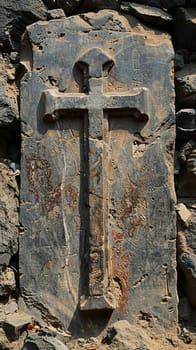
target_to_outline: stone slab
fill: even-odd
[[[103,320],[107,320],[114,308],[111,320],[126,319],[133,323],[141,313],[148,313],[152,319],[165,326],[170,326],[176,322],[177,312],[175,241],[175,199],[173,181],[174,109],[174,95],[172,75],[173,49],[168,34],[148,29],[132,16],[123,16],[113,11],[101,11],[48,22],[40,22],[28,27],[22,46],[21,59],[27,70],[22,82],[21,93],[22,146],[21,185],[21,221],[25,231],[20,240],[20,265],[21,307],[56,326],[68,328],[72,331],[78,329],[86,331],[95,318],[96,305],[112,296],[116,301],[116,307],[101,307],[105,310]],[[89,301],[87,309],[93,309],[87,317],[80,303],[81,297]]]

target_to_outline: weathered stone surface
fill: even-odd
[[[68,350],[68,347],[59,340],[54,337],[50,336],[43,335],[37,334],[36,333],[28,336],[22,349],[23,350],[46,350],[44,349],[51,350]]]
[[[32,323],[32,317],[29,315],[19,312],[21,313],[15,313],[12,315],[8,315],[6,318],[6,319],[3,324],[3,328],[9,340],[13,341],[14,340],[18,339],[18,338],[23,331],[26,330],[27,326],[27,325]]]
[[[0,207],[0,278],[1,282],[0,293],[1,296],[7,297],[15,290],[16,284],[15,278],[13,270],[4,267],[9,265],[12,257],[16,256],[18,249],[19,219],[19,206],[18,199],[19,191],[16,176],[18,175],[18,171],[15,166],[15,162],[19,161],[20,143],[18,121],[19,118],[17,100],[18,93],[15,81],[15,68],[9,60],[7,55],[0,55],[0,190],[1,194]]]
[[[107,348],[111,349],[126,350],[126,349],[133,350],[150,350],[151,348],[152,342],[147,334],[144,329],[143,329],[139,327],[130,325],[130,323],[125,320],[121,320],[113,324],[108,328],[107,333],[107,337],[103,340],[106,342],[111,345]]]
[[[196,306],[196,238],[196,206],[195,199],[185,198],[180,199],[182,202],[178,204],[177,210],[178,214],[178,226],[177,245],[177,249],[178,263],[182,272],[184,277],[183,286],[183,291],[187,298],[190,304],[194,307]],[[187,187],[193,183],[191,179],[189,182],[189,177],[186,177],[186,183]],[[193,197],[196,197],[195,191],[193,191]],[[196,156],[195,158],[195,169],[196,167]],[[182,187],[181,193],[183,193],[183,189]],[[186,192],[185,196],[188,197]],[[182,317],[181,313],[179,317]]]
[[[15,69],[13,65],[9,62],[8,58],[4,58],[1,54],[0,57],[0,127],[14,127],[19,117],[18,113],[17,98],[17,94],[18,96],[16,85],[14,81],[15,79]]]
[[[190,303],[193,307],[196,307],[196,255],[192,253],[188,252],[183,252],[185,253],[179,254],[178,259],[179,264],[184,274],[186,280],[185,285],[186,292]]]
[[[5,333],[3,329],[4,328],[0,328],[0,349],[3,350],[21,350],[23,346],[24,342],[25,335],[25,331],[20,337],[20,338],[15,341],[12,341],[10,342]]]
[[[61,9],[51,9],[53,10],[48,10],[47,13],[48,20],[53,19],[64,18],[65,16],[65,14],[63,10]]]
[[[188,49],[192,51],[196,50],[196,43],[194,39],[196,36],[196,9],[194,8],[184,9],[186,8],[179,8],[177,9],[176,9],[174,17],[175,21],[174,20],[175,26],[175,30],[174,43],[177,49]]]
[[[19,211],[18,194],[18,185],[16,179],[15,172],[4,163],[0,163],[0,190],[1,194],[0,205],[0,265],[8,265],[12,256],[18,252],[18,245],[19,223],[19,216],[18,209]]]
[[[176,207],[178,213],[181,219],[185,226],[187,226],[188,222],[189,218],[190,220],[191,214],[190,209],[189,211],[183,203],[178,203],[178,205]]]
[[[178,107],[184,108],[188,107],[186,108],[196,107],[196,63],[191,63],[187,65],[186,64],[184,68],[179,71],[177,71],[175,75],[176,91],[176,100]]]
[[[44,4],[41,0],[33,0],[35,1],[27,0],[8,0],[5,2],[1,2],[0,5],[0,45],[4,47],[4,49],[11,50],[15,49],[19,49],[20,39],[22,33],[24,32],[26,25],[30,24],[38,20],[43,20],[47,18],[46,13],[47,9]]]
[[[65,12],[68,15],[72,14],[73,11],[78,8],[82,1],[83,0],[56,0],[55,2],[55,6],[58,8],[62,8]]]
[[[15,300],[11,300],[6,304],[5,309],[5,314],[12,314],[18,311],[18,306]]]
[[[10,295],[15,289],[16,288],[16,284],[14,272],[12,269],[4,266],[0,266],[0,297],[6,297]]]
[[[143,20],[148,23],[159,25],[166,25],[172,21],[172,16],[168,13],[162,10],[155,7],[151,7],[146,5],[138,5],[138,4],[133,2],[133,3],[122,2],[121,7],[120,5],[121,10],[127,13],[130,13]]]
[[[182,197],[195,198],[196,194],[195,182],[196,176],[196,143],[194,138],[190,138],[187,142],[184,143],[179,151],[178,156],[179,165],[177,184],[177,193],[180,199],[181,196]]]
[[[177,129],[182,133],[186,133],[186,135],[194,135],[196,132],[196,109],[180,109],[176,114],[176,121]]]
[[[2,94],[0,98],[0,125],[1,127],[5,125],[8,126],[11,124],[12,125],[16,120],[17,112],[11,100],[4,95]],[[2,91],[1,87],[0,86],[0,91]]]
[[[135,3],[142,4],[154,7],[163,8],[165,9],[170,8],[168,9],[173,8],[181,6],[184,6],[186,2],[185,0],[136,0]],[[127,0],[127,2],[133,2],[128,0]]]
[[[92,319],[96,309],[114,309],[111,319],[127,318],[131,321],[136,320],[141,311],[150,315],[153,320],[159,319],[162,324],[169,325],[176,321],[175,226],[173,179],[174,99],[171,71],[173,56],[172,45],[167,34],[148,30],[132,16],[122,16],[112,11],[102,11],[49,22],[36,24],[28,28],[29,42],[23,41],[22,57],[29,71],[24,76],[21,93],[21,110],[23,141],[22,154],[21,220],[25,231],[20,240],[21,306],[52,324],[78,329],[87,327],[84,311],[78,312],[78,308],[92,310]]]
[[[0,330],[0,349],[5,350],[10,350],[9,343],[8,339],[7,338],[3,329],[1,327]]]

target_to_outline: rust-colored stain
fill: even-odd
[[[97,170],[96,172],[95,170],[91,172],[91,177],[94,177],[98,175]]]
[[[45,264],[46,268],[49,270],[51,270],[53,264],[54,265],[58,265],[58,260],[56,259],[47,259],[46,263]]]
[[[66,261],[62,264],[60,264],[59,260],[56,258],[48,258],[45,263],[45,267],[49,270],[51,270],[53,267],[58,266],[60,265],[61,269],[65,269],[68,265]]]
[[[52,186],[50,181],[51,175],[51,169],[48,160],[44,159],[38,154],[32,154],[31,157],[27,157],[27,155],[25,159],[26,163],[26,172],[27,176],[30,186],[29,188],[30,192],[34,194],[35,202],[38,202],[44,206],[47,206],[48,202],[48,195],[52,190]]]
[[[72,186],[70,183],[66,188],[65,193],[66,197],[71,199],[72,204],[77,203],[78,198],[79,194],[79,192],[73,190]]]
[[[118,306],[121,311],[122,311],[126,308],[128,301],[128,291],[129,269],[129,255],[124,249],[123,242],[124,244],[124,234],[121,232],[117,232],[113,230],[112,233],[113,242],[112,253],[112,259],[113,265],[112,270],[113,280],[119,284],[121,291],[121,296],[118,302]]]
[[[56,186],[53,186],[51,179],[52,172],[51,165],[45,154],[44,147],[41,151],[40,146],[38,146],[38,151],[32,154],[29,157],[25,156],[27,178],[29,182],[29,190],[34,196],[35,203],[39,203],[41,214],[45,214],[53,210],[54,206],[61,206],[62,191],[68,203],[70,201],[72,205],[76,204],[78,199],[79,193],[74,191],[71,184],[65,185],[64,183],[62,188],[60,183]]]
[[[133,236],[134,234],[135,228],[138,226],[145,226],[147,221],[146,216],[146,200],[144,196],[144,191],[145,187],[143,182],[140,182],[137,186],[132,183],[130,185],[127,189],[126,187],[125,193],[122,199],[119,214],[120,219],[123,223],[126,228],[127,225],[129,233],[128,231],[129,236]]]

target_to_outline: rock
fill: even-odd
[[[66,17],[64,11],[61,9],[51,9],[53,10],[48,10],[47,12],[48,20],[53,19],[64,18]]]
[[[6,319],[3,324],[3,328],[9,340],[12,341],[18,339],[20,335],[27,327],[27,325],[32,323],[32,317],[27,314],[20,312],[7,316]]]
[[[10,57],[10,61],[16,63],[18,63],[20,58],[19,57],[19,52],[15,51],[12,51],[9,56]]]
[[[68,330],[66,331],[63,330],[59,328],[55,328],[51,326],[48,326],[47,329],[45,328],[46,331],[43,331],[43,329],[40,330],[40,334],[44,335],[48,335],[52,336],[51,335],[62,342],[63,343],[65,344],[66,343],[70,340],[71,336],[71,334]],[[47,331],[48,329],[48,333]]]
[[[192,51],[196,50],[196,39],[195,41],[196,33],[196,8],[188,8],[190,9],[183,8],[179,8],[175,10],[174,17],[174,28],[175,26],[174,43],[176,49],[188,49]]]
[[[196,133],[196,109],[180,109],[176,114],[176,120],[177,130],[181,132],[181,133],[185,133],[189,135],[192,135]]]
[[[178,214],[180,217],[182,221],[186,226],[188,222],[188,221],[190,218],[192,214],[191,213],[183,203],[179,203],[176,207]]]
[[[79,338],[78,337],[77,342],[79,346],[84,346],[86,342],[87,341],[83,338]]]
[[[196,225],[196,213],[195,209],[191,208],[191,212],[192,216],[188,220],[185,226],[178,223],[177,246],[177,253],[178,251],[177,257],[178,263],[180,268],[182,277],[179,279],[179,283],[181,283],[181,289],[180,289],[185,297],[180,298],[179,311],[180,319],[190,321],[192,312],[191,307],[196,308],[196,249],[195,235],[196,229],[195,231]],[[190,207],[190,199],[187,199],[189,205]]]
[[[174,62],[174,66],[176,71],[182,69],[184,66],[184,59],[183,55],[180,54],[176,52],[175,55]]]
[[[16,288],[16,284],[14,272],[11,268],[3,266],[0,265],[0,297],[6,297],[10,295],[15,289]]]
[[[177,189],[177,193],[179,197],[185,197],[193,199],[196,195],[195,181],[196,177],[196,148],[194,144],[194,143],[187,142],[182,148],[180,151],[179,155],[179,159],[181,163],[181,167],[179,172],[178,179]],[[193,140],[189,140],[193,142],[195,142]],[[193,227],[193,231],[194,233],[194,229]]]
[[[178,261],[181,268],[185,277],[186,282],[185,283],[185,288],[186,294],[190,303],[193,307],[196,307],[196,255],[192,253],[187,252],[181,253],[183,254],[178,255]]]
[[[29,334],[25,341],[25,343],[22,349],[23,350],[47,350],[45,349],[52,350],[68,350],[67,346],[61,342],[61,341],[56,338],[51,336],[41,335],[38,333],[30,334]]]
[[[196,107],[196,63],[191,63],[186,65],[185,66],[185,67],[179,71],[176,72],[175,76],[176,96],[176,102],[178,107],[183,108],[187,108]]]
[[[181,55],[183,57],[184,61],[184,63],[190,63],[190,54],[189,50],[185,49],[178,49],[180,50],[176,50],[175,53]]]
[[[82,2],[82,0],[56,0],[55,3],[55,7],[60,8],[62,8],[64,10],[67,15],[71,15],[73,12],[73,11],[77,9]]]
[[[1,93],[0,100],[0,127],[5,126],[13,125],[15,122],[17,118],[17,111],[12,101],[7,97],[2,95]],[[0,92],[2,91],[0,86]],[[1,85],[1,80],[0,83]]]
[[[181,330],[181,331],[178,336],[181,340],[182,339],[185,344],[188,344],[192,343],[193,339],[192,335],[190,331],[183,327]]]
[[[185,230],[185,232],[187,243],[193,253],[196,255],[196,242],[195,238],[196,226],[196,208],[194,207],[191,208],[192,215],[191,220],[190,218],[188,226]],[[188,204],[190,208],[190,200],[188,200]]]
[[[18,252],[18,246],[19,224],[19,216],[18,209],[19,205],[18,200],[18,186],[14,172],[9,166],[1,162],[0,163],[0,190],[1,194],[0,203],[0,235],[1,239],[0,244],[0,264],[8,265],[12,256]]]
[[[56,0],[42,0],[45,5],[48,9],[53,9],[55,6]]]
[[[12,314],[18,311],[18,306],[16,302],[17,301],[12,301],[12,300],[8,302],[5,306],[5,314]]]
[[[103,342],[110,344],[109,349],[119,350],[150,350],[151,348],[151,342],[150,338],[143,328],[133,325],[131,325],[128,321],[124,320],[123,320],[116,322],[109,327],[107,331],[107,335],[104,339]]]
[[[30,24],[38,20],[43,20],[47,18],[47,8],[41,0],[8,0],[0,4],[0,41],[3,45],[3,50],[19,50],[20,41],[21,35],[24,32],[26,25]]]
[[[179,263],[183,271],[186,270],[186,275],[189,272],[191,279],[192,277],[195,281],[196,283],[196,255],[186,252],[188,253],[182,253],[179,258]],[[195,296],[196,298],[196,294],[195,292]]]
[[[195,198],[196,194],[195,180],[196,178],[196,143],[194,139],[193,137],[193,139],[189,139],[185,144],[183,144],[179,152],[178,156],[179,162],[181,165],[179,171],[177,186],[177,193],[179,197]]]
[[[19,118],[17,99],[17,95],[18,95],[16,84],[14,80],[15,80],[15,69],[14,65],[10,62],[8,56],[3,57],[0,53],[0,127],[16,127],[17,122]]]
[[[143,20],[146,22],[153,24],[160,25],[166,25],[172,21],[172,16],[168,13],[162,10],[155,7],[151,7],[146,5],[138,5],[138,4],[133,2],[133,3],[122,2],[120,6],[121,10],[123,10],[123,12],[130,13]]]
[[[184,6],[186,2],[185,0],[137,0],[133,2],[140,4],[145,5],[146,5],[150,6],[155,7],[166,9],[170,9],[181,6]],[[131,2],[133,1],[128,0],[125,2]]]
[[[8,340],[4,331],[1,327],[0,329],[0,350],[10,350],[10,345],[9,340]]]
[[[97,344],[98,343],[98,339],[94,337],[90,337],[88,340],[90,344],[91,343]]]

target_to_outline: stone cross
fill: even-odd
[[[104,112],[119,109],[137,111],[140,119],[144,120],[148,120],[148,110],[147,106],[148,94],[148,89],[142,87],[133,94],[126,92],[109,93],[105,92],[105,81],[104,72],[108,73],[109,68],[115,64],[114,60],[102,50],[98,48],[94,48],[89,50],[79,58],[76,64],[86,72],[86,81],[83,83],[87,85],[87,93],[63,93],[56,90],[46,90],[42,92],[42,97],[44,101],[44,115],[43,117],[45,121],[56,121],[63,114],[58,111],[79,110],[87,111],[88,115],[87,131],[88,139],[88,188],[89,222],[89,231],[88,235],[89,249],[89,295],[81,298],[80,307],[82,310],[105,309],[114,309],[116,306],[116,301],[111,291],[109,277],[108,239],[107,224],[107,205],[104,200],[105,194],[104,186],[108,178],[105,178],[104,161]]]

